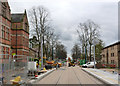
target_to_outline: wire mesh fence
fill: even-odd
[[[1,56],[0,61],[0,76],[2,83],[4,81],[5,84],[11,84],[10,80],[14,79],[15,77],[20,76],[23,81],[26,82],[27,82],[28,79],[27,74],[27,70],[28,56],[20,55],[16,55],[14,56],[6,54],[0,54],[0,58]]]

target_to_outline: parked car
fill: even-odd
[[[90,68],[94,67],[94,62],[89,62],[87,63],[82,65],[83,68]],[[97,63],[98,62],[95,62],[95,66]]]

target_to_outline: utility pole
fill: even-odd
[[[54,53],[53,48],[53,38],[52,41],[52,60],[54,60],[53,51]]]
[[[43,43],[42,34],[41,37],[41,71],[43,68]]]
[[[43,40],[43,58],[45,55],[44,50],[45,52],[44,41],[44,29],[43,31],[43,38],[42,36]]]
[[[95,46],[98,42],[98,39],[94,39],[93,41],[94,47],[94,68],[96,68],[96,64],[95,55]]]
[[[43,40],[44,42],[43,38],[44,34],[44,29],[42,27],[41,34],[41,70],[43,70]]]
[[[17,57],[17,24],[16,26],[16,59]]]
[[[87,60],[86,53],[86,46],[85,48],[85,65]]]
[[[95,43],[94,46],[94,68],[96,68],[95,61]]]

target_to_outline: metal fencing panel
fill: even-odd
[[[27,82],[28,79],[27,74],[27,70],[28,56],[20,55],[15,55],[15,56],[4,54],[0,54],[0,56],[3,58],[0,58],[0,78],[3,77],[5,77],[3,79],[5,80],[5,84],[11,84],[10,80],[14,79],[15,77],[20,76],[23,81],[26,82]],[[8,58],[5,58],[6,57]]]

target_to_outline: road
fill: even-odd
[[[95,78],[91,76],[82,70],[80,67],[76,66],[74,67],[64,67],[60,68],[57,70],[56,70],[41,80],[36,83],[37,84],[55,84],[55,86],[58,84],[67,84],[65,85],[74,84],[93,84],[97,86],[97,85],[104,84]]]

